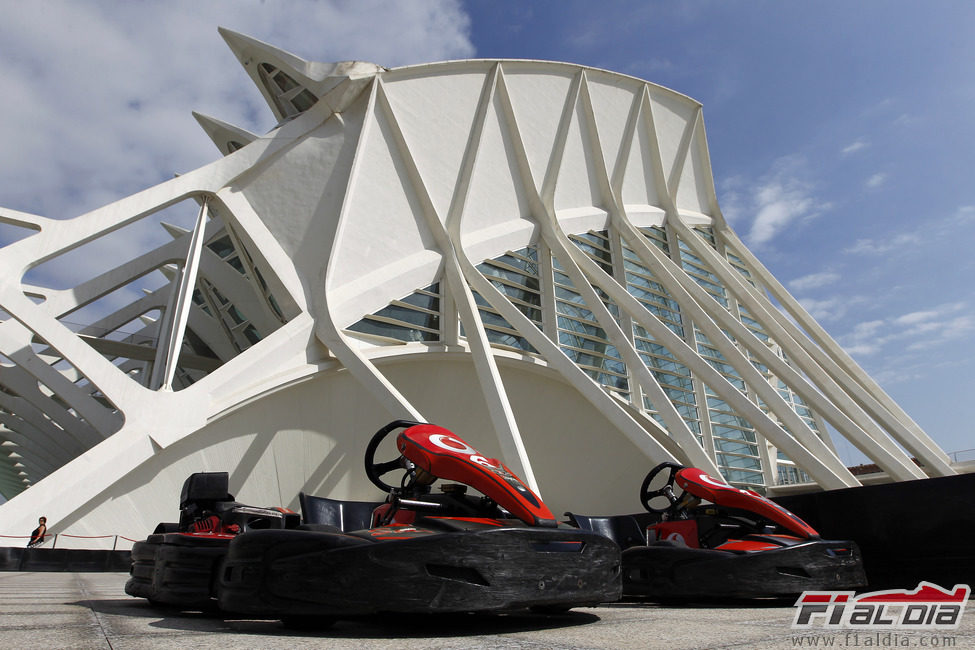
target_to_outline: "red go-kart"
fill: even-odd
[[[816,530],[781,506],[751,490],[737,489],[697,468],[663,462],[649,473],[640,488],[640,499],[648,513],[595,518],[566,512],[573,524],[609,536],[623,548],[623,595],[660,600],[785,597],[809,590],[851,589],[867,584],[859,551],[854,542],[822,540]]]
[[[531,609],[548,613],[620,598],[620,547],[602,535],[558,523],[544,503],[498,460],[485,457],[449,430],[436,425],[397,420],[377,431],[366,449],[365,470],[371,481],[388,495],[383,503],[341,501],[301,494],[303,521],[295,525],[284,516],[281,526],[249,526],[236,532],[223,529],[220,555],[196,579],[197,594],[207,593],[207,602],[227,612],[281,618],[290,623],[321,625],[338,618],[385,612],[494,612]],[[125,587],[129,594],[186,607],[187,599],[158,575],[169,569],[160,559],[177,547],[176,555],[192,555],[214,544],[204,531],[185,529],[151,536],[133,547],[133,575]],[[395,439],[399,457],[384,463],[374,460],[380,444],[391,432],[402,429]],[[382,476],[397,469],[404,473],[398,486],[385,483]],[[434,494],[430,486],[439,478],[449,482]],[[481,494],[468,494],[468,486]]]

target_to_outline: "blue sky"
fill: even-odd
[[[74,216],[209,162],[219,155],[189,114],[194,109],[260,133],[274,125],[270,112],[216,32],[220,24],[318,61],[357,59],[393,66],[454,58],[532,58],[569,61],[634,75],[682,92],[703,104],[715,181],[723,213],[762,261],[947,452],[975,448],[966,402],[975,395],[975,257],[968,251],[975,240],[975,67],[975,3],[880,1],[793,3],[752,1],[638,2],[260,2],[256,0],[164,3],[0,1],[0,68],[5,87],[0,112],[0,206],[56,218]],[[841,456],[856,459],[849,444],[840,443]],[[0,238],[10,237],[10,227],[0,226]]]

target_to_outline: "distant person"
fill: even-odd
[[[42,516],[39,519],[38,527],[32,531],[30,540],[27,547],[30,548],[40,545],[45,541],[45,537],[47,530],[46,521],[46,517]]]

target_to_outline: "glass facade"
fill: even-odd
[[[377,312],[366,317],[349,327],[350,331],[371,335],[398,342],[434,341],[440,340],[440,303],[439,282],[419,290],[412,294],[394,302]]]
[[[635,379],[562,262],[543,246],[533,245],[483,261],[476,268],[515,307],[558,344],[559,349],[603,389],[639,407],[663,425],[659,412]],[[599,286],[590,285],[613,318],[628,332],[629,342],[680,416],[730,483],[762,492],[769,486],[807,482],[810,477],[758,433],[754,424],[740,414],[643,327],[629,319]],[[694,323],[683,314],[679,303],[633,249],[612,229],[569,234],[569,240],[633,296],[639,304],[685,342],[729,383],[769,414],[769,409],[753,393],[739,371]],[[363,318],[348,330],[394,342],[438,341],[440,319],[457,319],[456,314],[441,314],[439,284],[434,284]],[[784,355],[756,318],[734,300],[717,273],[683,241],[666,227],[640,228],[647,242],[668,257],[763,344]],[[492,346],[530,354],[538,353],[521,334],[475,291],[478,312]],[[824,436],[822,422],[793,390],[725,332],[724,333],[816,435]],[[760,291],[753,274],[742,259],[726,248],[723,253],[732,268]],[[709,228],[696,228],[693,232],[721,254],[724,247]],[[539,255],[549,255],[550,264],[539,265]],[[552,318],[542,317],[545,309],[553,309]],[[542,323],[550,322],[547,332]]]

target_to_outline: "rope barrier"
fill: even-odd
[[[52,539],[51,549],[55,548],[58,538],[62,537],[78,539],[101,539],[114,538],[113,547],[114,551],[120,538],[121,539],[133,543],[140,541],[121,535],[108,535],[86,536],[63,533],[47,533],[45,536],[45,543],[48,537]],[[0,535],[1,539],[31,539],[32,535]]]
[[[66,537],[82,539],[99,539],[115,537],[123,539],[132,542],[140,541],[141,540],[131,539],[121,535],[109,535],[89,536],[85,536],[62,533],[54,534],[49,532],[45,537]],[[0,535],[0,538],[19,539],[28,539],[32,537],[29,535]]]

